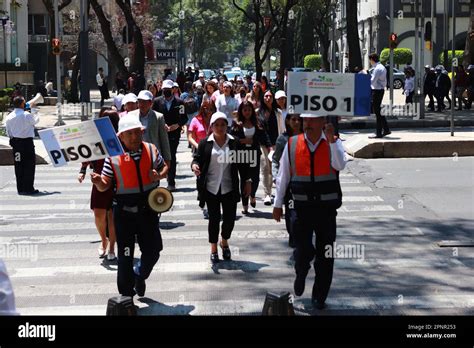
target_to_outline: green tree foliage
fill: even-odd
[[[394,51],[394,64],[399,65],[407,64],[411,64],[413,60],[413,54],[411,50],[412,49],[404,48],[396,48]],[[380,60],[383,65],[388,64],[390,59],[390,49],[388,48],[384,48],[386,49],[383,49],[380,55]]]
[[[458,58],[458,63],[460,66],[463,62],[464,56],[464,50],[455,50],[455,57]],[[453,60],[452,52],[450,49],[448,52],[448,65],[444,67],[448,70],[451,70],[452,58]],[[443,62],[444,60],[444,52],[442,52],[439,56],[439,62]]]
[[[307,55],[304,59],[304,66],[305,68],[309,68],[314,70],[318,70],[321,68],[322,62],[322,56],[318,54],[314,54],[310,55]]]

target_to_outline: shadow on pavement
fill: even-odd
[[[270,266],[267,264],[257,263],[249,261],[221,261],[217,264],[213,265],[211,267],[215,274],[220,274],[219,270],[239,270],[245,273],[255,273],[259,272],[261,268]]]
[[[141,303],[149,305],[145,308],[138,308],[137,312],[139,316],[149,316],[154,315],[152,316],[160,315],[167,316],[178,315],[185,316],[189,315],[195,308],[195,306],[189,305],[183,305],[169,306],[163,303],[158,302],[149,298],[145,297],[137,300]]]

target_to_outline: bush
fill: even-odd
[[[458,58],[458,63],[461,64],[463,63],[464,55],[464,50],[455,50],[455,57]],[[453,59],[451,50],[449,50],[448,53],[448,63],[446,67],[445,65],[445,69],[449,71],[451,70],[452,60]],[[444,52],[442,52],[439,56],[439,64],[443,65],[444,63]]]
[[[413,60],[413,54],[411,50],[412,49],[404,48],[398,48],[394,49],[394,64],[398,65],[411,64]],[[383,65],[389,64],[390,62],[390,49],[388,48],[384,48],[386,49],[383,49],[380,55],[380,60]]]
[[[14,91],[14,89],[12,88],[3,88],[5,89],[0,89],[0,98],[4,97],[6,96],[11,97]]]
[[[322,56],[318,54],[313,54],[311,55],[307,55],[304,59],[304,67],[307,68],[314,70],[318,70],[321,68],[322,62]]]

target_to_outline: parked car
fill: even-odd
[[[213,76],[215,76],[215,72],[212,70],[208,69],[204,69],[200,71],[203,72],[205,76],[205,79],[208,80],[212,79]]]
[[[393,68],[394,73],[393,88],[396,89],[400,89],[404,87],[405,81],[406,78],[404,73],[401,71],[395,68]],[[369,71],[369,74],[371,74],[374,69],[375,68],[371,68]],[[389,70],[389,65],[385,66],[387,70],[387,73]],[[387,74],[387,79],[389,76],[389,74]],[[387,80],[387,84],[389,83]]]
[[[295,72],[311,72],[313,71],[309,68],[299,67],[292,67],[294,68],[289,68],[288,71]]]
[[[224,75],[226,76],[229,81],[232,80],[237,76],[241,76],[242,78],[244,77],[241,71],[224,71]]]
[[[270,82],[274,82],[276,81],[276,77],[277,73],[276,71],[270,71]],[[256,74],[255,72],[252,76],[252,81],[255,82],[256,80]],[[262,74],[262,76],[266,76],[266,72],[264,71]]]

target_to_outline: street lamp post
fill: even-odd
[[[88,11],[87,0],[81,0],[80,6],[80,10],[81,26],[80,38],[81,76],[81,120],[85,122],[88,118],[88,108],[86,103],[90,103],[90,88],[88,80],[89,69],[88,54],[89,45],[88,30]],[[127,34],[127,44],[128,42],[128,32]]]
[[[6,33],[6,29],[5,27],[7,23],[9,20],[9,16],[4,16],[0,18],[2,22],[3,33],[4,53],[4,66],[5,72],[4,70],[5,76],[4,75],[5,83],[5,88],[9,87],[8,86],[7,80],[8,76],[7,69],[7,52]]]

